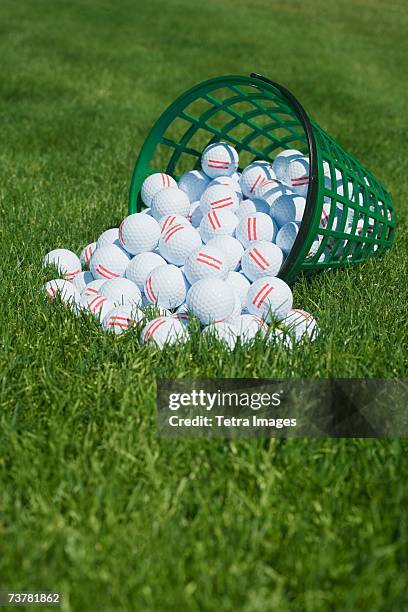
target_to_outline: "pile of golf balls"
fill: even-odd
[[[48,297],[66,305],[76,313],[86,313],[98,319],[104,331],[120,334],[137,325],[142,343],[153,342],[159,347],[188,341],[191,318],[199,320],[204,336],[214,336],[232,350],[238,342],[247,343],[257,338],[289,348],[306,338],[313,339],[318,335],[316,321],[311,314],[293,307],[293,296],[289,286],[277,276],[296,239],[305,207],[309,176],[309,160],[298,151],[292,150],[279,153],[273,162],[255,160],[240,173],[238,153],[231,145],[222,142],[209,145],[202,154],[201,169],[187,172],[177,181],[165,173],[150,174],[142,185],[141,196],[146,208],[125,218],[119,227],[106,230],[96,241],[85,246],[78,256],[70,250],[57,248],[45,256],[43,264],[56,266],[62,278],[49,281],[43,289]]]

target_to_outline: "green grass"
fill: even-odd
[[[62,590],[65,610],[244,610],[250,612],[297,610],[404,610],[408,605],[406,589],[408,532],[407,443],[396,440],[309,440],[171,441],[157,438],[155,426],[155,377],[405,377],[407,369],[407,201],[408,197],[406,119],[407,12],[403,0],[386,5],[378,0],[293,2],[211,0],[203,4],[184,0],[143,2],[3,0],[0,9],[1,58],[0,109],[2,136],[0,159],[1,350],[0,477],[0,589]],[[399,220],[396,244],[383,262],[369,262],[353,269],[325,274],[295,286],[295,302],[316,315],[322,332],[317,342],[288,354],[275,348],[243,350],[233,354],[198,347],[162,352],[139,346],[134,337],[113,338],[64,311],[43,302],[37,290],[46,278],[40,263],[45,252],[60,245],[77,250],[126,215],[128,187],[135,157],[152,122],[179,93],[207,77],[231,73],[246,74],[260,71],[291,89],[321,126],[384,181],[393,195]]]

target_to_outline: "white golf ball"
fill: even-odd
[[[208,187],[201,196],[200,201],[200,207],[203,214],[205,214],[214,211],[228,210],[234,212],[239,207],[239,199],[235,191],[233,191],[230,187],[222,185],[214,185]]]
[[[183,343],[188,340],[189,336],[187,328],[178,319],[171,317],[159,317],[149,322],[144,328],[141,334],[141,341],[144,343],[153,342],[161,349],[163,349],[165,345],[173,345],[179,343]]]
[[[284,184],[277,181],[266,181],[257,191],[256,198],[265,201],[270,207],[276,199],[280,196],[289,194],[296,194],[291,188]]]
[[[214,211],[205,215],[200,223],[199,230],[203,242],[206,243],[216,236],[229,235],[233,234],[238,223],[238,219],[234,213],[228,210],[221,211]]]
[[[202,194],[210,183],[210,179],[203,171],[197,170],[193,170],[183,174],[180,178],[178,184],[178,188],[185,192],[190,202],[194,202],[200,199]]]
[[[190,210],[190,202],[186,193],[177,187],[171,187],[171,188],[160,191],[154,197],[151,204],[151,215],[157,220],[167,214],[175,214],[187,217]]]
[[[283,254],[280,248],[275,244],[265,241],[258,241],[251,244],[245,251],[242,257],[241,262],[242,272],[252,281],[264,276],[277,276],[283,262]]]
[[[230,176],[234,174],[238,168],[239,158],[237,151],[230,145],[224,142],[209,144],[205,149],[202,155],[201,160],[202,169],[206,175],[212,178],[225,175],[226,176]]]
[[[81,263],[83,267],[88,267],[92,255],[95,251],[97,247],[95,242],[88,244],[81,252],[79,258]]]
[[[113,244],[96,249],[91,258],[90,265],[90,269],[95,279],[101,278],[107,280],[118,277],[124,276],[130,257],[121,247]]]
[[[80,300],[80,294],[78,290],[71,282],[61,279],[55,279],[47,282],[44,286],[44,290],[48,298],[52,301],[59,300],[63,305],[73,306],[79,304]]]
[[[134,213],[123,220],[119,229],[119,239],[120,243],[127,252],[133,255],[148,251],[153,251],[157,245],[160,235],[160,227],[156,220],[150,216],[139,213]]]
[[[268,322],[274,319],[279,321],[285,318],[291,309],[293,302],[293,296],[290,288],[285,282],[278,278],[271,276],[266,276],[255,281],[251,286],[247,295],[247,306],[249,313],[257,315]]]
[[[263,162],[254,162],[244,169],[241,176],[240,181],[241,188],[244,196],[248,198],[254,197],[259,187],[268,180],[272,180],[276,178],[275,174],[270,164]]]
[[[299,227],[295,222],[287,223],[280,228],[276,237],[276,244],[283,252],[287,256],[290,252],[297,237],[299,231]]]
[[[104,279],[97,279],[89,283],[82,289],[81,294],[81,298],[84,297],[89,297],[93,295],[97,295],[99,292],[100,287],[107,281]]]
[[[215,338],[225,344],[231,350],[233,350],[236,344],[238,336],[238,330],[235,325],[231,322],[227,321],[222,321],[217,323],[213,323],[204,328],[202,332],[204,335],[210,338]]]
[[[223,236],[216,236],[210,240],[207,244],[207,246],[212,246],[220,250],[226,254],[230,271],[239,268],[241,259],[244,252],[244,248],[240,242],[240,241],[233,237],[228,235]]]
[[[144,252],[137,255],[130,260],[125,272],[125,277],[137,285],[140,291],[143,291],[146,278],[153,269],[161,265],[165,265],[167,263],[165,259],[156,253],[150,252]]]
[[[81,264],[77,255],[68,249],[62,249],[58,248],[47,253],[43,260],[43,266],[54,265],[63,276],[65,280],[72,281],[75,276],[81,272]]]
[[[263,337],[265,336],[268,330],[268,326],[264,320],[259,317],[252,314],[243,314],[238,317],[235,321],[235,325],[238,331],[238,336],[240,339],[241,343],[247,343],[254,339],[256,336]]]
[[[234,289],[235,293],[239,296],[240,300],[242,306],[246,306],[247,298],[247,294],[250,287],[250,282],[242,272],[230,271],[225,281]]]
[[[116,278],[106,281],[99,290],[99,294],[107,298],[113,302],[115,306],[126,305],[140,305],[142,301],[142,295],[137,285],[127,278],[121,278]]]
[[[258,212],[255,204],[252,200],[248,199],[242,201],[239,206],[235,212],[236,216],[240,219],[241,219],[252,213]]]
[[[96,243],[96,248],[101,248],[113,244],[118,244],[119,238],[119,228],[111,228],[104,231],[99,237]]]
[[[240,241],[243,246],[248,247],[253,242],[261,240],[270,242],[273,241],[276,232],[276,228],[272,219],[270,216],[264,213],[252,213],[242,219],[236,227],[235,236]]]
[[[194,250],[201,246],[202,243],[200,235],[198,231],[190,225],[178,224],[174,224],[166,232],[162,234],[159,243],[159,252],[167,262],[180,266],[184,265],[187,258]]]
[[[83,296],[80,300],[80,308],[85,312],[89,312],[96,318],[101,322],[109,312],[115,307],[114,303],[105,297],[98,294],[87,297]]]
[[[225,280],[210,278],[205,278],[198,281],[192,285],[187,294],[186,302],[189,309],[200,321],[203,325],[207,325],[211,323],[224,320],[230,317],[234,309],[235,301],[235,295],[231,286]]]
[[[283,180],[290,188],[300,195],[306,197],[308,190],[310,178],[310,165],[308,157],[298,157],[291,160],[287,165]]]
[[[181,215],[169,214],[160,218],[159,222],[159,226],[162,234],[168,230],[172,226],[179,224],[186,225],[190,225],[189,219]]]
[[[144,313],[140,309],[129,306],[116,306],[102,319],[102,328],[106,331],[118,335],[122,334],[132,327],[136,325],[145,318]]]
[[[293,149],[289,149],[283,151],[276,156],[272,164],[272,167],[274,171],[276,176],[279,180],[283,180],[284,176],[285,176],[287,167],[290,161],[298,158],[304,156],[300,151]]]
[[[304,197],[293,194],[287,194],[285,195],[281,195],[273,201],[270,207],[270,214],[278,227],[281,227],[287,223],[292,222],[301,223],[305,209],[306,201]]]
[[[78,290],[80,292],[89,284],[94,281],[93,275],[90,271],[86,271],[84,272],[80,272],[80,273],[76,275],[72,281],[73,284]]]
[[[306,335],[311,339],[315,339],[318,333],[316,320],[311,314],[305,311],[296,309],[291,309],[286,316],[281,322],[288,330],[288,331],[294,335],[297,341],[299,341]]]
[[[144,292],[147,299],[150,303],[159,307],[170,309],[176,308],[184,302],[186,297],[186,283],[185,278],[181,270],[174,265],[167,264],[153,269],[148,276],[145,283]]]
[[[164,173],[154,173],[145,179],[142,185],[141,192],[141,196],[142,200],[146,206],[150,207],[153,197],[160,191],[164,189],[173,187],[177,187],[177,183],[171,176]]]
[[[239,180],[237,179],[235,175],[231,176],[221,176],[214,179],[209,183],[208,187],[216,186],[217,185],[227,187],[235,193],[238,199],[239,204],[243,198],[243,196]]]
[[[186,261],[184,268],[184,272],[190,284],[192,284],[203,278],[217,278],[224,279],[228,276],[229,266],[228,258],[225,253],[219,249],[213,246],[207,245],[201,246],[190,254]]]
[[[319,249],[321,244],[321,238],[319,235],[312,243],[306,256],[305,258],[307,262],[313,260]]]

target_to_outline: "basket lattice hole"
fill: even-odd
[[[210,110],[213,106],[213,104],[206,100],[201,98],[199,98],[187,106],[184,110],[184,112],[197,120],[199,120],[202,115]]]
[[[235,95],[234,91],[227,87],[223,87],[225,88],[220,88],[212,91],[208,96],[212,99],[218,100],[219,102],[223,102],[229,99],[234,97]]]
[[[233,115],[223,110],[219,110],[206,120],[206,124],[211,127],[217,130],[222,131],[230,123],[234,120]]]
[[[243,101],[238,101],[231,104],[229,108],[235,112],[236,113],[242,116],[252,111],[256,108],[253,104],[246,100],[241,100]]]
[[[173,142],[177,145],[185,134],[191,127],[191,123],[179,117],[177,117],[168,127],[164,134],[164,138]]]
[[[190,139],[187,144],[188,148],[196,151],[199,155],[201,157],[202,152],[207,145],[212,141],[218,138],[210,131],[203,128],[198,128],[192,135]]]
[[[294,132],[284,127],[279,126],[267,132],[274,138],[274,139],[279,141],[280,142],[284,141],[287,142],[289,138],[290,139],[294,137]]]
[[[158,144],[154,153],[154,155],[151,161],[151,168],[152,168],[159,172],[163,169],[167,167],[174,152],[175,148],[162,144]]]
[[[239,154],[240,164],[240,168],[242,169],[249,165],[251,163],[256,159],[256,156],[248,151],[244,149],[242,149]]]
[[[244,123],[239,123],[233,127],[228,131],[227,136],[240,142],[241,142],[251,134],[254,133],[254,129],[248,125]]]
[[[251,139],[250,137],[250,142],[249,142],[252,148],[258,150],[261,155],[263,154],[270,144],[271,140],[265,136],[261,134],[260,134]]]
[[[183,152],[178,159],[173,173],[175,176],[179,176],[184,173],[191,170],[196,167],[197,167],[197,163],[200,164],[200,157],[192,155],[188,153]]]

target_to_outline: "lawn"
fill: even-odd
[[[166,440],[156,436],[155,383],[157,377],[343,377],[404,378],[407,371],[408,178],[404,161],[408,155],[406,110],[407,12],[403,0],[386,5],[378,0],[292,2],[211,0],[204,4],[183,0],[143,2],[3,0],[0,7],[0,111],[2,134],[0,157],[1,348],[0,355],[0,590],[52,590],[64,593],[63,610],[226,611],[266,612],[272,610],[407,610],[408,532],[408,446],[404,440]],[[77,251],[126,215],[127,194],[134,161],[151,124],[176,96],[199,81],[223,74],[260,72],[291,89],[321,126],[377,175],[392,193],[398,217],[397,241],[385,261],[371,261],[352,269],[327,273],[295,285],[295,303],[316,315],[322,333],[316,343],[290,351],[256,346],[230,354],[214,346],[209,352],[197,345],[162,352],[139,345],[133,335],[112,339],[96,327],[44,302],[38,289],[46,279],[40,260],[47,251],[60,245]]]

